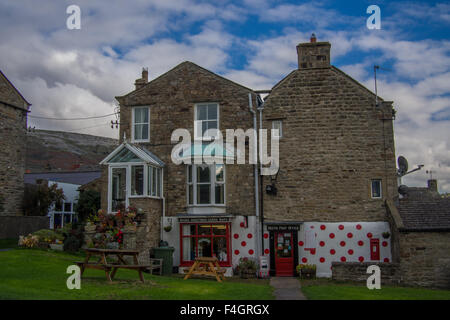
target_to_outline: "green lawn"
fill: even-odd
[[[2,269],[0,273],[0,299],[191,299],[195,300],[210,299],[243,299],[247,300],[254,299],[273,299],[272,290],[267,280],[256,280],[228,279],[224,283],[219,283],[214,279],[189,279],[185,281],[179,276],[163,276],[144,274],[146,280],[144,284],[139,281],[137,271],[119,269],[112,284],[107,282],[103,271],[90,269],[86,270],[83,276],[80,290],[69,290],[66,286],[67,277],[66,268],[75,261],[79,261],[82,257],[76,255],[46,250],[15,249],[7,251],[0,251],[0,262],[2,262]]]
[[[0,239],[0,249],[15,248],[18,246],[18,239]]]
[[[325,279],[318,279],[316,280],[301,280],[302,291],[308,299],[315,300],[450,300],[450,290],[440,290],[416,288],[385,286],[381,284],[381,290],[368,290],[365,284],[355,283],[350,284],[338,283]]]

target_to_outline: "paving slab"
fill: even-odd
[[[270,284],[274,289],[275,300],[306,300],[306,298],[301,291],[300,281],[296,278],[290,277],[272,277],[270,280]]]

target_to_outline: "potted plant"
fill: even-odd
[[[239,263],[237,267],[237,269],[240,275],[240,277],[246,279],[251,278],[255,278],[257,274],[258,266],[258,264],[253,260],[246,258],[240,258]]]
[[[316,276],[316,265],[302,264],[298,264],[300,265],[297,265],[296,269],[301,279],[314,279]]]
[[[387,232],[383,232],[382,234],[383,238],[387,239],[388,238],[390,237],[390,233],[386,231]]]

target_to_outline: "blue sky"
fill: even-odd
[[[183,61],[189,60],[233,80],[255,89],[268,89],[297,67],[295,45],[308,40],[313,31],[320,41],[330,41],[332,45],[331,62],[373,91],[373,66],[377,64],[385,68],[378,73],[379,94],[386,100],[392,100],[398,112],[395,124],[396,154],[407,156],[411,166],[424,163],[425,169],[404,179],[409,185],[424,185],[428,176],[424,170],[433,170],[438,180],[441,192],[450,192],[450,41],[450,3],[441,1],[300,1],[265,0],[221,1],[169,0],[96,1],[23,0],[2,0],[0,4],[0,68],[13,82],[33,105],[31,115],[54,117],[77,117],[101,115],[111,113],[117,105],[113,97],[131,91],[135,80],[144,66],[149,68],[149,77],[153,79]],[[86,121],[51,121],[30,118],[30,124],[42,129],[63,130],[114,137],[119,133],[108,126],[109,119],[98,119]],[[66,25],[66,7],[74,3],[81,7],[81,30],[67,30]],[[381,30],[366,29],[367,7],[374,4],[381,8]]]

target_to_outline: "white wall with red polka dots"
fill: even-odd
[[[317,277],[331,277],[332,273],[331,265],[333,261],[342,262],[367,262],[372,261],[391,262],[391,248],[390,237],[384,238],[383,233],[391,231],[387,222],[345,222],[335,223],[305,222],[300,227],[298,234],[298,259],[297,264],[313,264],[317,266],[316,273]],[[380,260],[371,260],[371,240],[379,239],[379,256]],[[269,232],[265,229],[263,236],[264,242],[265,254],[270,255]]]

